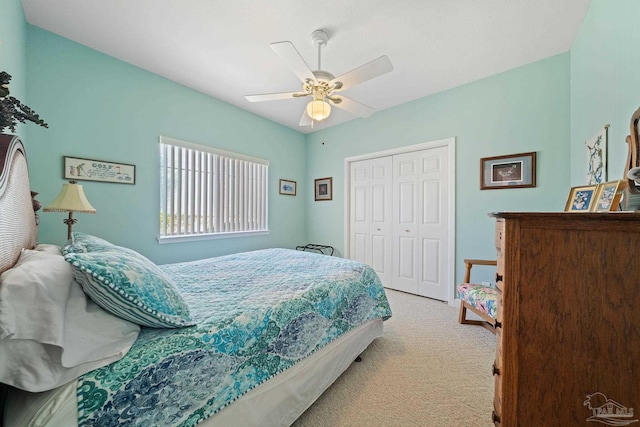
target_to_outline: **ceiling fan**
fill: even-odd
[[[337,77],[321,68],[321,48],[326,45],[329,38],[328,34],[322,30],[316,30],[311,35],[312,42],[318,48],[318,70],[312,71],[292,43],[288,41],[271,43],[270,46],[302,81],[302,91],[251,95],[247,95],[246,99],[251,102],[279,100],[309,96],[313,98],[308,104],[298,125],[303,126],[313,125],[313,121],[320,121],[329,117],[332,105],[362,117],[368,117],[376,110],[337,93],[389,72],[393,70],[393,66],[386,55],[381,56],[363,65]]]

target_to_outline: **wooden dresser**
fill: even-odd
[[[495,391],[493,420],[495,425],[504,427],[521,426],[531,427],[564,426],[640,425],[640,369],[640,214],[628,212],[602,213],[504,213],[491,213],[496,220],[497,275],[496,282],[499,297],[496,328]]]

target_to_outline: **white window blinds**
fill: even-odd
[[[160,141],[161,180],[160,185],[160,241],[164,238],[192,236],[206,236],[264,231],[268,230],[267,215],[268,161],[237,154],[161,136]]]

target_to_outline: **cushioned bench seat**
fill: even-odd
[[[471,270],[473,265],[497,266],[496,260],[464,259],[466,270],[465,272],[464,283],[458,285],[457,290],[460,301],[459,323],[466,324],[481,325],[495,334],[495,321],[497,314],[497,292],[495,288],[489,286],[470,283]],[[468,309],[484,320],[471,320],[466,318]]]
[[[494,319],[496,318],[497,310],[497,294],[495,288],[474,284],[464,283],[457,286],[457,288],[460,299],[469,303],[472,307]]]

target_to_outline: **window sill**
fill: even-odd
[[[209,240],[231,238],[245,237],[270,234],[270,230],[258,230],[254,231],[246,231],[226,232],[206,234],[185,235],[175,236],[162,236],[157,239],[159,244],[179,243],[192,241]]]

